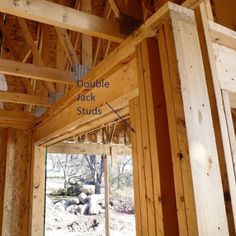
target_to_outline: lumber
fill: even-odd
[[[137,219],[139,224],[135,226],[138,232],[139,231],[141,236],[142,235],[148,235],[149,229],[148,219],[147,198],[147,185],[145,167],[145,162],[143,152],[143,139],[141,138],[137,138],[137,135],[141,134],[142,130],[141,122],[140,105],[140,101],[139,97],[133,98],[135,99],[130,100],[130,110],[134,111],[130,113],[132,125],[134,128],[136,132],[136,134],[132,134],[131,138],[132,142],[132,153],[133,157],[131,157],[137,159],[137,166],[133,166],[137,171],[137,176],[134,180],[134,181],[138,179],[139,179],[139,182],[134,182],[134,185],[138,187],[139,195],[140,202],[139,203],[138,207],[140,207],[141,208],[137,211],[141,213],[140,214]],[[136,145],[136,149],[135,146],[133,148],[133,144]]]
[[[31,128],[33,124],[35,117],[32,113],[20,111],[8,111],[1,109],[0,110],[0,127],[10,127],[22,129]]]
[[[223,189],[224,193],[228,193],[232,194],[234,193],[230,189],[235,185],[231,183],[232,172],[227,172],[232,168],[229,168],[230,164],[227,163],[231,156],[231,152],[229,144],[228,133],[223,127],[226,127],[224,114],[225,110],[222,105],[223,100],[221,91],[219,85],[217,72],[215,70],[215,60],[212,48],[211,36],[209,30],[209,23],[208,19],[213,19],[211,9],[208,4],[203,4],[195,10],[196,19],[198,26],[198,31],[200,42],[204,66],[209,97],[210,102],[211,106],[211,113],[212,115],[217,147],[219,159],[220,169]],[[229,235],[234,234],[234,226],[233,211],[232,207],[235,203],[230,200],[225,202],[229,231]]]
[[[5,24],[1,16],[0,19],[0,28],[4,36],[4,40],[6,41],[8,46],[10,49],[13,59],[17,60],[18,61],[22,61],[25,56],[24,54],[22,57],[22,53],[17,51],[14,44],[11,39],[10,36],[9,28]],[[34,92],[33,87],[30,83],[29,79],[22,79],[22,81],[26,89],[29,94],[33,94]],[[25,44],[24,46],[21,48],[25,48]]]
[[[79,94],[82,95],[92,92],[96,97],[96,101],[90,102],[83,102],[76,100],[70,104],[59,113],[54,115],[43,120],[39,119],[35,131],[35,142],[45,142],[54,137],[59,136],[63,139],[62,133],[76,129],[77,126],[80,126],[94,119],[100,118],[99,116],[91,115],[79,115],[77,112],[77,108],[80,107],[87,108],[87,109],[96,107],[101,108],[103,116],[111,112],[111,110],[105,103],[105,101],[112,105],[116,109],[122,109],[128,105],[128,100],[132,98],[138,94],[137,84],[137,80],[134,72],[136,65],[135,59],[130,62],[130,63],[113,74],[104,81],[110,83],[110,88],[98,88],[88,89],[82,93]],[[104,94],[106,94],[106,99],[104,102]],[[117,119],[119,117],[115,114]],[[61,135],[57,135],[60,133],[61,131]],[[79,132],[79,129],[76,130]]]
[[[83,79],[85,81],[91,81],[100,80],[114,72],[124,66],[131,61],[134,57],[135,46],[145,39],[145,38],[155,36],[158,28],[168,19],[168,12],[169,6],[173,5],[173,3],[168,2],[155,12],[146,22],[123,42],[111,53],[103,61],[93,68],[91,72],[86,75]],[[41,118],[41,120],[45,120],[50,117],[60,113],[69,105],[74,102],[78,93],[83,91],[80,89],[76,88],[72,89],[68,92],[68,95],[61,99],[60,102],[54,104]],[[197,4],[201,2],[201,0],[188,0],[184,2],[185,7],[194,8]]]
[[[208,21],[211,38],[212,41],[223,46],[229,47],[230,48],[236,50],[236,32],[223,26],[211,21]]]
[[[232,93],[228,92],[230,106],[231,108],[236,109],[236,94],[234,93]]]
[[[70,39],[68,34],[66,30],[61,28],[55,27],[56,32],[61,43],[64,49],[69,60],[71,65],[78,64],[79,64],[79,60],[76,51],[73,46]]]
[[[218,77],[221,88],[222,89],[236,93],[236,82],[235,84],[236,79],[236,50],[214,43],[215,44],[212,44],[214,50],[215,62],[218,74]]]
[[[142,147],[141,145],[143,155],[145,176],[146,186],[146,194],[148,199],[147,204],[148,229],[148,235],[155,235],[159,232],[164,235],[164,227],[160,220],[163,219],[163,211],[161,203],[159,207],[155,208],[158,199],[158,192],[160,195],[160,186],[158,181],[154,181],[153,174],[153,169],[156,167],[157,179],[160,180],[158,168],[159,170],[158,161],[155,166],[152,162],[152,156],[151,151],[152,151],[149,131],[149,122],[148,118],[149,118],[147,106],[147,102],[145,87],[145,80],[150,80],[150,70],[148,67],[144,67],[148,64],[143,61],[148,58],[142,58],[149,56],[147,51],[143,52],[146,48],[145,47],[146,40],[139,45],[137,47],[137,70],[139,85],[139,93],[140,115],[141,133],[137,133],[137,137],[140,137],[142,140]],[[153,103],[149,104],[151,112],[153,108]],[[154,143],[156,140],[156,136],[154,133]],[[150,96],[152,97],[152,91],[149,91]],[[155,127],[152,126],[153,131],[155,132]],[[147,73],[143,73],[143,72],[147,70]],[[156,158],[158,153],[155,153]],[[157,152],[156,147],[154,151]],[[150,125],[153,125],[152,122]],[[145,74],[147,74],[146,78]]]
[[[81,36],[81,40],[82,46],[81,44],[82,49],[81,56],[81,64],[84,65],[89,66],[87,67],[92,67],[93,58],[93,54],[92,47],[93,49],[92,41],[92,37],[87,35],[82,34]],[[92,12],[92,1],[90,0],[81,0],[80,6],[81,4],[81,10],[85,12],[90,13]]]
[[[177,74],[178,69],[175,65],[175,46],[171,43],[172,31],[169,21],[160,29],[158,36],[158,41],[161,60],[162,71],[164,91],[165,91],[167,115],[169,127],[171,149],[172,153],[172,157],[174,177],[175,185],[177,214],[178,212],[179,232],[180,235],[189,235],[187,234],[197,235],[197,225],[193,189],[190,162],[188,158],[186,131],[182,122],[177,122],[177,120],[181,121],[184,120],[184,112],[181,106],[182,98],[180,93],[173,93],[172,85],[175,89],[174,91],[180,91],[179,85],[170,80],[171,72]],[[168,55],[174,55],[169,58]]]
[[[65,84],[76,85],[76,83],[73,79],[73,73],[52,68],[45,67],[43,66],[39,66],[27,63],[23,63],[10,60],[2,59],[0,59],[0,73],[17,76],[22,77],[30,78],[44,81],[48,81],[53,82]]]
[[[120,11],[117,4],[115,0],[108,0],[110,6],[115,15],[116,18],[119,18],[120,14]]]
[[[47,148],[47,153],[74,154],[81,154],[100,155],[111,155],[112,151],[116,153],[116,155],[122,155],[120,156],[127,155],[131,155],[131,149],[129,146],[119,145],[98,144],[96,143],[60,143],[51,146]]]
[[[31,166],[32,166],[31,173],[31,187],[30,192],[31,190],[30,209],[30,235],[39,236],[43,235],[44,233],[44,227],[45,215],[44,211],[45,205],[45,181],[46,159],[46,147],[44,147],[34,146],[33,152],[33,156]]]
[[[4,92],[0,91],[0,101],[5,102],[15,103],[20,104],[35,105],[45,107],[49,107],[50,105],[48,101],[48,98],[46,97],[37,96],[20,93],[6,92]]]
[[[141,197],[145,195],[146,190],[145,189],[145,184],[143,185],[145,179],[145,175],[144,171],[140,171],[142,167],[143,169],[142,160],[142,156],[138,156],[138,151],[141,146],[138,146],[138,140],[139,142],[143,141],[141,139],[137,140],[136,138],[136,134],[135,135],[132,131],[131,135],[132,151],[133,177],[134,187],[134,197],[135,211],[136,233],[137,236],[141,236],[143,232],[147,232],[147,220],[146,205],[146,201],[143,200],[146,199]],[[140,124],[139,122],[140,120],[140,114],[136,114],[139,112],[139,98],[137,97],[129,101],[130,122],[131,122],[132,127],[138,132],[138,128]],[[143,176],[143,179],[140,177]]]
[[[83,120],[81,125],[76,126],[71,130],[64,131],[63,134],[54,136],[53,135],[51,139],[49,136],[49,139],[41,143],[42,146],[49,146],[59,142],[63,140],[66,140],[72,137],[73,137],[85,134],[83,133],[88,133],[93,130],[98,129],[105,124],[112,122],[115,120],[117,120],[117,115],[113,112],[109,112],[104,115],[103,116],[94,118],[88,119],[88,123]],[[121,109],[118,109],[119,115],[124,118],[125,116],[126,118],[129,113],[129,110],[127,106]]]
[[[4,201],[4,206],[2,226],[2,230],[1,234],[6,236],[19,235],[28,235],[29,218],[30,198],[30,162],[31,158],[32,142],[32,133],[31,129],[25,130],[24,131],[16,129],[8,129],[7,140],[6,165],[5,178]]]
[[[10,1],[0,0],[0,10],[1,12],[32,20],[62,28],[83,33],[88,35],[105,39],[112,41],[119,42],[123,41],[123,36],[119,32],[119,27],[118,23],[111,22],[100,17],[81,11],[77,10],[58,4],[43,0],[27,0],[29,1],[19,0],[14,5],[14,1]]]
[[[45,66],[45,63],[44,63],[42,58],[32,36],[25,19],[21,18],[17,18],[18,23],[20,26],[22,33],[22,34],[25,39],[26,43],[27,43],[30,50],[32,54],[36,65],[43,66]],[[49,92],[55,92],[55,88],[53,84],[51,83],[45,83],[45,86]],[[35,91],[35,88],[34,89]]]
[[[5,180],[6,162],[7,157],[6,152],[7,154],[7,132],[8,130],[4,128],[0,128],[0,143],[1,147],[0,156],[0,190],[1,188],[0,195],[0,219],[1,223],[3,219],[4,201],[4,196]],[[2,232],[2,224],[0,224],[0,232]]]
[[[155,235],[155,230],[161,234],[166,235],[171,235],[178,232],[178,224],[175,199],[176,199],[174,188],[174,179],[172,167],[172,159],[168,130],[167,116],[164,92],[162,78],[162,70],[160,62],[160,56],[158,46],[158,42],[154,39],[145,39],[137,48],[138,71],[140,108],[142,133],[137,134],[137,138],[142,138],[144,162],[145,169],[147,194],[149,200],[147,204],[148,213],[149,235]],[[154,206],[155,213],[153,217],[154,222],[150,222],[150,203]],[[166,182],[168,182],[168,186],[167,188]]]
[[[185,118],[183,122],[186,128],[189,155],[194,192],[194,198],[196,206],[197,226],[199,235],[210,235],[219,234],[228,235],[228,228],[221,177],[217,150],[213,125],[205,75],[202,58],[196,23],[193,11],[176,6],[170,10],[171,23],[173,38],[169,43],[173,43],[176,50],[176,58],[173,58],[174,62],[169,64],[178,71],[171,71],[171,79],[175,80],[175,83],[179,84],[179,90],[175,87],[172,89],[176,92],[180,91],[182,96],[182,104]],[[181,106],[180,102],[177,106]]]

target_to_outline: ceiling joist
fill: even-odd
[[[92,36],[101,38],[120,43],[124,38],[120,33],[119,27],[118,23],[108,21],[101,17],[96,16],[85,12],[74,9],[58,4],[43,0],[31,0],[23,1],[25,0],[12,1],[0,0],[0,12],[14,15],[20,17],[59,27],[83,33]]]
[[[34,105],[45,107],[49,107],[50,105],[47,97],[37,96],[20,93],[4,92],[0,91],[0,101],[5,102],[15,103],[19,104]]]
[[[76,83],[73,79],[73,73],[52,68],[25,63],[17,62],[16,61],[0,59],[0,73],[17,76],[22,77],[30,78],[44,81],[51,82],[60,83],[65,84],[76,85]]]

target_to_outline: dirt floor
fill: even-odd
[[[62,208],[55,207],[52,201],[48,198],[47,198],[45,236],[82,236],[80,235],[87,236],[101,236],[105,235],[105,215],[103,214],[91,216],[89,215],[75,215],[68,212]],[[111,218],[110,227],[110,236],[123,236],[125,235],[130,236],[135,236],[135,232],[134,215],[130,214],[118,213],[111,209],[110,212],[110,220]],[[93,225],[95,219],[98,224],[94,228]]]

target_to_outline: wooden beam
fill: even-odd
[[[47,24],[62,28],[68,29],[74,31],[80,32],[92,36],[106,39],[112,41],[119,42],[123,41],[123,36],[119,32],[119,27],[118,23],[114,23],[106,20],[100,17],[77,10],[58,4],[43,0],[31,0],[27,1],[21,0],[16,2],[10,1],[0,0],[0,10],[1,12],[36,21]]]
[[[112,122],[116,120],[117,120],[117,115],[113,112],[109,112],[104,115],[99,117],[100,118],[95,117],[88,120],[88,122],[86,122],[81,125],[75,126],[72,130],[68,130],[64,132],[60,135],[49,137],[49,139],[43,142],[42,141],[42,146],[49,146],[62,141],[62,140],[66,140],[76,136],[91,132],[91,131],[101,129],[101,127],[108,123]],[[129,110],[127,106],[121,109],[118,109],[119,115],[124,118],[125,116],[126,118],[129,113]],[[83,119],[82,122],[84,122]]]
[[[76,83],[73,79],[73,73],[51,68],[41,66],[37,66],[32,64],[18,62],[10,60],[0,59],[0,73],[18,76],[21,77],[31,78],[44,81],[48,81],[53,82],[65,84],[76,85]]]
[[[157,30],[168,18],[168,12],[169,6],[174,4],[169,2],[159,9],[137,30],[130,36],[111,53],[89,73],[82,79],[85,81],[91,81],[100,80],[110,75],[115,71],[129,63],[134,56],[135,46],[143,40],[148,37],[155,36]],[[71,89],[68,93],[68,95],[61,99],[61,101],[56,103],[42,116],[40,120],[45,120],[49,117],[54,116],[60,113],[73,102],[75,101],[77,96],[79,92],[82,92],[82,89],[74,88],[76,89]],[[197,3],[201,2],[201,0],[187,0],[185,2],[185,6],[190,8],[195,7]]]
[[[0,101],[14,103],[20,104],[35,105],[45,107],[49,107],[50,105],[47,97],[43,97],[31,95],[20,93],[4,92],[0,91]]]
[[[213,42],[230,48],[236,50],[236,32],[225,27],[214,22],[210,21],[208,21],[211,38]]]
[[[0,127],[10,127],[22,129],[31,128],[33,124],[35,117],[32,113],[20,111],[12,111],[0,110]]]
[[[39,119],[39,125],[36,126],[35,135],[35,142],[44,142],[55,136],[59,133],[74,129],[78,126],[80,126],[94,119],[98,119],[103,116],[111,112],[111,110],[105,103],[104,98],[104,94],[106,94],[106,101],[110,103],[115,109],[120,109],[126,107],[128,104],[128,100],[138,95],[137,83],[137,79],[134,72],[136,67],[136,63],[134,59],[131,62],[104,80],[110,83],[110,88],[96,88],[87,90],[80,93],[81,95],[89,93],[93,93],[96,97],[96,101],[90,102],[80,102],[75,99],[73,102],[66,107],[58,114],[57,113],[54,115],[43,120]],[[102,113],[102,116],[96,115],[79,115],[77,111],[77,107],[82,107],[88,109],[97,107],[101,109]],[[61,139],[64,136],[60,135]],[[58,119],[58,115],[61,117]],[[118,118],[117,115],[114,117]]]
[[[69,154],[81,154],[100,155],[111,155],[111,150],[116,153],[116,155],[124,156],[125,155],[131,155],[131,147],[122,145],[101,144],[92,143],[60,143],[48,147],[47,150],[48,153],[52,153]]]

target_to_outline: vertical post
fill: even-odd
[[[221,177],[215,137],[208,94],[206,81],[196,23],[193,11],[171,4],[170,7],[170,19],[165,26],[165,38],[167,47],[169,78],[166,72],[167,78],[164,79],[166,93],[172,93],[176,118],[177,128],[182,126],[184,132],[179,134],[177,138],[184,151],[181,155],[181,159],[189,159],[190,162],[195,204],[196,205],[197,227],[199,235],[218,235],[216,234],[228,235],[228,228]],[[171,84],[171,91],[167,91],[167,83]],[[187,194],[188,189],[184,190]]]
[[[137,138],[141,131],[140,129],[141,125],[140,117],[139,104],[139,97],[136,97],[129,102],[130,119],[132,126],[136,130],[136,134],[132,133],[131,135],[132,151],[133,173],[134,189],[135,213],[136,231],[137,236],[145,235],[148,231],[147,215],[146,198],[145,199],[146,191],[145,175],[144,170],[143,157],[141,153],[142,142],[141,138]]]
[[[104,158],[104,174],[105,190],[105,226],[106,236],[110,236],[110,217],[109,210],[110,212],[109,205],[109,186],[110,188],[109,181],[109,171],[108,160],[107,155],[104,155],[100,158]]]
[[[2,231],[3,209],[4,211],[4,198],[5,180],[6,162],[7,143],[7,129],[3,128],[0,128],[0,165],[0,235]]]
[[[7,134],[6,166],[5,177],[4,199],[3,206],[2,235],[7,236],[28,235],[29,213],[30,173],[31,148],[32,140],[32,130],[21,130],[9,128]]]
[[[167,41],[166,26],[163,26],[160,30],[158,34],[158,41],[161,60],[161,64],[162,70],[164,91],[166,100],[167,113],[169,129],[170,142],[171,146],[172,158],[174,177],[176,196],[176,201],[178,218],[179,228],[179,235],[198,235],[194,197],[191,170],[189,157],[188,150],[188,144],[186,134],[186,130],[184,120],[185,120],[184,115],[182,104],[182,97],[177,84],[176,87],[176,92],[174,93],[170,79],[170,70],[172,63],[167,60],[170,60],[169,55],[173,55],[168,51],[167,45]],[[175,50],[174,49],[169,47],[169,49]]]
[[[136,228],[139,235],[177,235],[179,234],[176,206],[176,197],[175,192],[171,150],[165,97],[164,92],[161,67],[160,61],[160,57],[157,40],[153,39],[146,39],[136,47],[137,59],[137,68],[139,84],[139,96],[130,102],[130,114],[132,125],[137,132],[131,134],[134,169],[135,200],[135,207],[137,211],[136,220]]]
[[[46,154],[46,147],[35,146],[33,147],[34,151],[31,166],[31,197],[30,226],[30,231],[29,235],[36,236],[40,236],[44,235],[44,223],[45,213],[44,215],[45,207],[45,173],[46,165],[45,167],[46,161],[45,162]]]
[[[214,20],[212,14],[211,9],[209,6],[209,1],[206,2],[202,4],[197,8],[195,10],[196,20],[198,28],[198,32],[199,36],[202,55],[206,77],[207,86],[210,102],[214,128],[219,159],[220,168],[221,172],[221,177],[223,185],[223,189],[225,198],[225,204],[227,215],[229,230],[230,234],[234,235],[235,231],[235,227],[236,205],[235,201],[231,200],[236,198],[236,190],[234,169],[232,160],[233,158],[233,154],[231,154],[230,140],[228,132],[227,120],[224,114],[227,109],[222,102],[224,101],[219,83],[218,76],[211,38],[208,25],[208,20]]]

